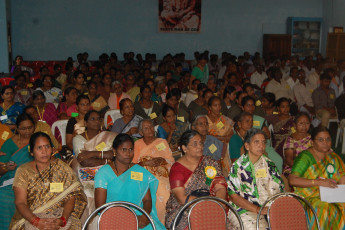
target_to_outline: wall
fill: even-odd
[[[9,3],[7,0],[0,0],[0,73],[3,72],[7,73],[9,70],[9,62],[7,36],[7,7]]]
[[[252,53],[256,51],[262,52],[262,34],[267,33],[286,33],[286,20],[288,16],[303,17],[323,17],[323,0],[240,0],[202,0],[202,32],[198,34],[166,34],[158,33],[157,24],[158,0],[115,0],[111,1],[105,0],[76,0],[72,1],[66,0],[53,1],[39,0],[12,0],[11,5],[13,45],[13,55],[22,54],[26,60],[61,60],[71,56],[75,57],[78,52],[88,51],[91,59],[97,59],[102,52],[116,52],[120,58],[124,51],[144,52],[155,52],[160,59],[166,53],[186,52],[187,58],[192,58],[192,54],[196,49],[201,51],[208,49],[211,53],[215,52],[219,54],[223,51],[229,51],[236,55],[242,54],[246,50]]]

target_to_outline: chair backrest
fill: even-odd
[[[121,112],[120,114],[120,110],[111,110],[107,111],[104,117],[104,124],[105,128],[108,128],[108,126],[113,125],[113,124],[117,119],[122,117]]]
[[[227,218],[226,213],[224,209],[217,201],[211,200],[201,200],[192,206],[189,212],[188,218],[189,226],[189,230],[195,229],[200,230],[207,230],[211,229],[216,230],[223,230],[227,229],[226,226],[226,222]]]
[[[276,199],[272,204],[269,211],[269,220],[271,228],[273,230],[277,229],[282,230],[288,230],[292,229],[297,230],[303,230],[308,229],[307,220],[304,208],[300,202],[296,198],[285,196],[283,196]]]
[[[61,136],[62,143],[60,144],[65,145],[66,145],[66,129],[68,121],[69,120],[59,120],[53,123],[51,128],[52,132],[52,133],[55,137],[55,128],[58,128],[59,131]]]
[[[138,221],[137,216],[133,210],[129,208],[124,205],[118,205],[116,206],[111,206],[105,209],[101,214],[98,221],[98,229],[103,230],[118,229],[137,230],[138,228]]]

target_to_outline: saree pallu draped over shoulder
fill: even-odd
[[[64,203],[74,196],[75,202],[74,208],[71,215],[67,221],[66,227],[59,229],[81,229],[81,225],[80,218],[87,204],[86,197],[83,191],[83,188],[75,174],[70,167],[60,160],[56,159],[51,162],[51,167],[48,167],[41,172],[40,175],[34,170],[30,163],[25,164],[18,169],[13,186],[22,188],[27,191],[27,204],[30,210],[37,216],[41,218],[60,218],[63,211]],[[15,215],[13,216],[10,228],[12,230],[32,228],[30,229],[36,229],[16,211]],[[63,187],[63,191],[55,191],[50,190],[50,183],[62,183]]]

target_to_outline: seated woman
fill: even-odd
[[[16,125],[18,133],[4,143],[1,148],[0,165],[0,176],[1,174],[0,183],[0,209],[2,210],[0,213],[0,229],[8,229],[10,224],[11,219],[15,211],[14,196],[12,187],[13,181],[17,168],[21,165],[32,160],[31,155],[30,157],[28,146],[30,138],[33,133],[35,128],[33,119],[27,114],[22,114],[18,116],[16,121]]]
[[[275,165],[269,158],[264,155],[266,144],[266,140],[264,132],[258,129],[253,128],[248,130],[244,139],[244,144],[246,153],[233,163],[228,180],[228,191],[231,198],[231,203],[241,217],[244,225],[244,228],[249,230],[256,229],[256,225],[257,215],[262,204],[271,196],[284,191],[284,184]],[[260,218],[260,229],[266,229],[268,226],[264,217],[267,213],[267,207],[265,207]],[[239,227],[236,218],[231,211],[229,215],[230,222],[235,228]]]
[[[111,73],[104,73],[102,77],[102,84],[100,85],[98,85],[98,89],[97,93],[101,95],[105,100],[106,101],[108,101],[111,93],[114,93],[114,90],[112,86],[112,78],[110,74]]]
[[[38,90],[35,90],[33,94],[33,101],[32,105],[36,108],[39,116],[39,120],[45,122],[49,125],[52,126],[52,125],[56,120],[57,122],[57,113],[55,105],[51,103],[46,103],[46,99],[44,94],[42,91]]]
[[[85,83],[87,79],[84,73],[80,71],[76,71],[75,73],[74,71],[73,78],[74,82],[72,86],[77,90],[78,94],[79,95],[84,94],[82,93],[86,92],[86,87]]]
[[[158,126],[158,132],[157,136],[160,138],[166,139],[169,144],[170,148],[172,152],[178,151],[178,143],[181,136],[188,128],[188,124],[176,119],[175,109],[171,107],[164,103],[162,111],[163,119],[163,123]],[[169,100],[168,98],[167,101]]]
[[[205,115],[208,113],[207,104],[204,99],[203,96],[204,91],[208,90],[206,84],[202,83],[201,83],[197,86],[197,90],[198,98],[189,103],[188,110],[190,111],[191,115],[191,119],[194,121],[197,116],[201,115]]]
[[[208,101],[208,104],[209,112],[207,116],[209,127],[209,135],[211,135],[215,137],[221,141],[225,143],[228,143],[230,139],[233,134],[233,126],[234,122],[229,118],[223,115],[221,115],[221,102],[220,98],[216,96],[212,96]]]
[[[44,75],[42,79],[43,86],[39,88],[35,89],[41,91],[44,93],[46,100],[47,103],[58,103],[61,101],[62,97],[62,93],[61,89],[54,87],[53,86],[53,80],[52,76],[48,75]]]
[[[222,171],[219,163],[208,156],[203,156],[203,144],[201,136],[195,130],[188,130],[180,137],[180,146],[184,155],[176,162],[175,162],[170,171],[169,177],[171,192],[169,199],[166,206],[166,213],[165,226],[171,229],[174,220],[181,207],[186,203],[201,196],[207,196],[209,195],[218,197],[224,199],[226,198],[226,181],[222,174]],[[182,217],[176,229],[185,229],[187,226],[187,212]],[[196,191],[201,189],[209,191],[209,192],[201,194]]]
[[[158,181],[149,171],[137,164],[131,163],[134,155],[134,143],[132,138],[127,134],[118,134],[113,143],[114,159],[111,163],[100,168],[95,177],[95,204],[97,208],[103,205],[103,204],[115,201],[125,201],[133,203],[143,208],[153,219],[157,229],[165,229],[163,224],[159,220],[157,216],[156,203],[156,194],[158,185]],[[140,215],[138,218],[139,229],[152,229],[147,218],[140,213],[136,213]]]
[[[60,120],[65,120],[71,118],[72,114],[72,113],[76,113],[78,112],[77,109],[76,100],[78,96],[77,90],[73,87],[68,87],[64,92],[64,96],[62,99],[62,101],[57,108],[57,113],[59,121]]]
[[[14,102],[14,88],[10,86],[4,86],[1,90],[1,96],[3,101],[0,105],[0,112],[1,116],[0,117],[1,123],[7,125],[13,131],[16,127],[16,120],[18,116],[18,115],[22,113],[25,107],[26,106],[18,102]]]
[[[289,99],[283,97],[278,100],[276,105],[278,112],[278,114],[276,114],[270,115],[266,117],[268,123],[273,125],[272,146],[281,157],[283,157],[283,148],[286,138],[292,134],[292,128],[294,124],[294,117],[290,115],[290,103]]]
[[[86,95],[79,95],[76,102],[78,112],[76,116],[69,119],[67,124],[66,131],[66,144],[69,150],[73,150],[73,146],[72,141],[73,141],[73,137],[79,134],[81,134],[85,132],[85,124],[84,117],[86,114],[90,109],[90,100],[88,96]]]
[[[123,84],[119,81],[115,81],[113,84],[114,93],[111,93],[109,98],[108,100],[108,104],[111,110],[116,109],[120,109],[119,104],[122,99],[127,98],[131,99],[131,97],[127,94],[123,92]]]
[[[344,229],[345,225],[345,203],[329,203],[321,201],[319,190],[320,186],[332,188],[337,187],[337,184],[345,184],[345,166],[342,160],[331,148],[331,136],[328,130],[324,127],[318,127],[313,130],[311,135],[312,143],[312,147],[300,153],[295,160],[289,178],[290,185],[294,186],[295,193],[302,196],[309,201],[315,210],[321,229]],[[312,212],[308,208],[308,215],[313,218],[309,222],[309,229],[316,229],[316,222]]]
[[[77,174],[84,188],[84,191],[86,195],[88,200],[88,204],[87,208],[84,213],[82,220],[85,221],[88,216],[94,211],[94,178],[98,170],[101,166],[106,164],[111,161],[113,157],[112,144],[117,134],[113,132],[105,131],[101,132],[101,124],[102,120],[100,115],[96,110],[88,111],[84,117],[85,125],[85,132],[74,137],[73,138],[73,151],[79,163],[77,167]]]
[[[272,93],[264,93],[262,96],[261,102],[261,106],[266,116],[274,114],[275,110],[275,106],[274,108],[275,102],[275,95]]]
[[[107,103],[103,97],[99,94],[97,94],[97,83],[93,82],[89,82],[87,86],[88,88],[88,92],[86,93],[88,96],[90,100],[92,109],[96,110],[96,111],[100,112],[100,113],[103,118],[107,110],[109,110],[109,107]]]
[[[138,126],[141,119],[142,121],[142,117],[139,116],[134,113],[134,108],[133,103],[130,99],[126,98],[120,101],[120,112],[123,117],[117,119],[112,127],[111,131],[119,134],[120,133],[126,133],[131,136],[139,138],[140,137],[141,137],[138,131]]]
[[[156,138],[153,124],[151,119],[143,120],[139,123],[139,133],[144,137],[136,141],[134,147],[134,154],[133,163],[138,163],[145,168],[156,177],[159,181],[157,192],[157,200],[156,205],[158,217],[160,221],[164,224],[165,218],[166,203],[170,195],[169,174],[170,169],[174,162],[174,157],[173,159],[172,153],[166,140],[160,138]]]
[[[134,103],[134,110],[135,114],[143,118],[144,119],[151,119],[153,120],[155,125],[158,124],[158,117],[161,113],[161,109],[158,103],[153,102],[151,99],[152,94],[151,89],[148,85],[145,85],[140,88],[140,100]]]
[[[28,105],[32,103],[32,99],[33,89],[29,88],[26,83],[26,78],[24,74],[20,74],[19,76],[15,77],[15,92],[14,101],[17,102],[21,103],[25,105]]]
[[[52,143],[48,135],[42,132],[39,132],[32,135],[30,139],[30,150],[31,154],[35,159],[19,167],[16,173],[13,184],[13,188],[15,196],[15,204],[17,210],[11,222],[11,229],[81,229],[80,217],[87,203],[83,189],[75,174],[71,168],[59,159],[51,157],[53,152]]]
[[[236,109],[235,104],[236,104],[235,99],[236,101],[236,90],[235,88],[231,86],[226,86],[223,92],[222,110],[222,114],[232,119],[236,116],[233,115],[234,109]]]
[[[52,133],[51,128],[47,123],[39,120],[39,116],[37,111],[35,107],[33,106],[28,106],[24,109],[24,113],[25,113],[32,117],[33,120],[35,125],[35,133],[38,132],[43,132],[47,134],[50,138],[52,141],[54,149],[61,150],[62,147],[60,143],[58,143],[58,142]]]
[[[312,146],[311,137],[309,133],[308,133],[310,126],[310,119],[308,114],[304,112],[300,112],[295,118],[294,123],[294,125],[296,132],[292,134],[288,137],[287,138],[284,144],[284,157],[285,155],[284,164],[284,174],[288,179],[288,177],[291,172],[292,167],[294,162],[294,159],[303,151],[308,149]]]

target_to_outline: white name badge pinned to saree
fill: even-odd
[[[164,143],[159,143],[161,144],[157,144],[156,147],[158,151],[161,151],[166,149],[166,145],[165,147]]]
[[[4,120],[8,119],[8,116],[6,115],[2,115],[4,116],[0,116],[0,120]]]
[[[221,121],[219,121],[216,126],[217,126],[218,129],[222,129],[224,126],[223,122]]]
[[[105,142],[102,142],[95,147],[98,151],[103,151],[103,150],[106,146]]]
[[[212,154],[217,150],[217,147],[213,144],[209,146],[209,149]]]
[[[253,121],[253,126],[256,127],[254,126],[259,127],[260,127],[260,121]]]
[[[139,172],[136,172],[132,171],[131,174],[131,178],[132,180],[143,181],[143,173]]]
[[[177,121],[178,120],[182,122],[185,122],[184,117],[177,117]]]
[[[150,114],[150,118],[153,119],[157,118],[157,114],[154,112]]]
[[[4,131],[1,136],[1,139],[6,140],[7,140],[8,136],[9,136],[9,132],[5,131]]]
[[[50,183],[50,192],[62,192],[64,191],[63,184],[64,183]]]
[[[266,169],[260,169],[256,170],[255,174],[256,178],[266,178],[267,176],[267,174]]]
[[[95,106],[93,107],[98,107],[99,108],[100,107],[100,103],[96,102],[92,104]]]

